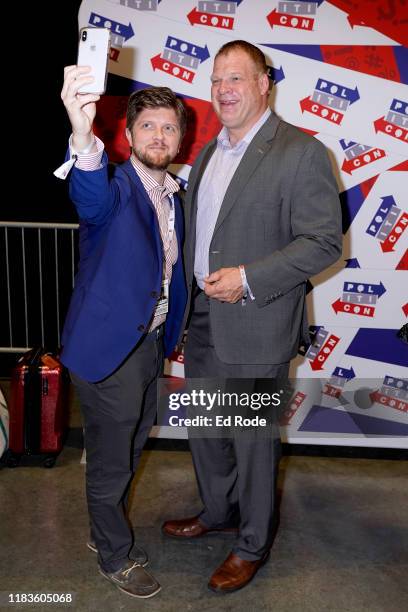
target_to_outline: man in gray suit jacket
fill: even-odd
[[[306,279],[333,264],[341,254],[341,219],[338,192],[325,148],[320,142],[278,118],[268,107],[269,83],[264,55],[258,48],[244,41],[230,41],[216,54],[212,79],[212,103],[223,127],[218,137],[204,147],[192,168],[186,202],[186,229],[185,266],[191,304],[191,318],[185,351],[185,370],[187,378],[285,378],[288,374],[289,362],[297,353],[300,342],[309,340],[305,307]],[[239,534],[230,555],[211,577],[209,587],[214,591],[225,593],[245,587],[268,557],[277,524],[276,484],[280,451],[280,435],[266,437],[252,431],[246,435],[232,435],[228,438],[202,437],[189,440],[204,509],[197,517],[168,521],[163,526],[163,533],[181,539],[202,536],[210,532],[234,530]]]

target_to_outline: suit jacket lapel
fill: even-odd
[[[123,163],[122,168],[128,176],[131,182],[136,188],[145,201],[155,213],[155,209],[143,185],[132,164],[129,158],[127,161]]]
[[[160,230],[156,211],[153,204],[148,195],[144,187],[131,162],[130,159],[122,164],[122,168],[129,178],[131,183],[137,190],[140,195],[141,196],[152,213],[152,221],[155,229],[154,233],[154,237],[159,258],[161,256],[163,251],[162,242],[160,234]]]
[[[249,181],[252,175],[265,155],[267,154],[273,143],[273,139],[276,133],[279,123],[278,117],[273,112],[261,128],[255,135],[248,147],[234,174],[225,194],[219,213],[214,231],[214,235],[229,213],[235,202]]]

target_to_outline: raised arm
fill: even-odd
[[[91,83],[94,79],[88,75],[91,67],[73,65],[64,68],[64,81],[61,93],[61,98],[67,111],[68,116],[72,127],[72,147],[78,152],[86,151],[88,153],[93,152],[95,145],[89,149],[93,141],[92,136],[92,127],[96,112],[96,103],[101,97],[96,94],[79,94],[78,91],[82,85]]]

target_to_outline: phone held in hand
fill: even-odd
[[[90,76],[94,76],[94,81],[81,87],[77,92],[81,93],[104,94],[106,87],[110,46],[110,30],[105,28],[89,27],[85,27],[80,30],[79,38],[77,66],[91,66]]]

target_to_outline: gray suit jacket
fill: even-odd
[[[320,142],[280,119],[273,112],[249,145],[228,187],[219,213],[210,247],[209,260],[210,271],[244,264],[249,285],[256,299],[230,304],[210,299],[210,319],[216,353],[221,361],[233,364],[271,364],[287,362],[296,355],[300,342],[308,339],[308,327],[305,309],[305,290],[306,280],[334,263],[341,255],[341,211],[337,187],[325,148]],[[185,263],[190,303],[194,264],[197,200],[199,181],[216,146],[215,138],[200,153],[191,171],[185,204],[186,224]]]

